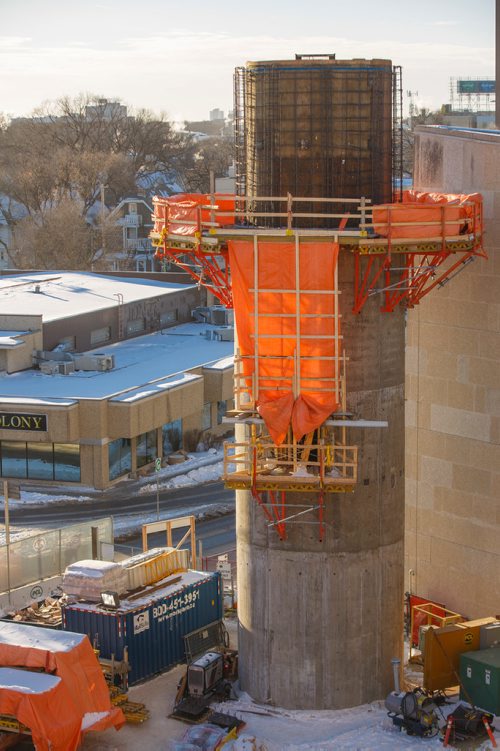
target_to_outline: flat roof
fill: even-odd
[[[48,322],[114,307],[121,303],[125,304],[166,294],[193,287],[194,285],[177,284],[139,278],[115,277],[83,272],[48,272],[24,273],[0,277],[0,315],[22,312],[27,315],[43,315],[43,322]]]
[[[114,355],[115,367],[108,371],[79,371],[65,375],[48,375],[33,369],[6,375],[0,378],[0,403],[67,406],[72,400],[89,399],[111,399],[122,402],[133,402],[170,388],[174,388],[202,377],[184,372],[203,366],[211,366],[228,368],[232,367],[234,342],[221,341],[207,336],[207,330],[216,330],[220,327],[202,323],[186,323],[162,331],[101,347],[91,352]]]

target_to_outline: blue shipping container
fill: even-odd
[[[124,647],[128,647],[128,658],[130,663],[129,684],[133,684],[166,670],[185,659],[183,636],[223,617],[223,597],[220,573],[188,572],[182,575],[181,581],[134,600],[122,600],[116,611],[103,609],[99,604],[83,603],[69,604],[63,607],[63,630],[89,635],[90,643],[96,643],[103,658],[111,659],[112,654],[118,661],[124,657]]]

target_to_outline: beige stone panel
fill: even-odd
[[[107,408],[107,402],[104,400],[82,400],[80,403],[80,431],[82,439],[98,439],[107,437],[108,433]]]
[[[500,508],[500,462],[495,463],[497,464],[492,465],[492,469],[496,470],[491,473],[490,482],[490,496],[494,498],[498,499]],[[496,447],[500,450],[500,446]],[[500,546],[500,540],[499,543]]]
[[[487,389],[486,393],[486,397],[484,401],[484,411],[491,415],[500,416],[500,389]],[[499,372],[500,370],[500,364],[499,366]]]
[[[483,332],[479,332],[479,353],[480,357],[488,358],[498,362],[500,361],[500,332]],[[500,299],[500,279],[499,281],[497,295]],[[500,373],[499,371],[498,384],[500,387]]]
[[[500,417],[492,416],[491,421],[491,443],[496,444],[500,444]]]
[[[480,573],[498,571],[498,555],[452,542],[448,542],[434,537],[431,546],[431,563],[434,570],[429,570],[428,590],[423,596],[432,595],[441,585],[447,607],[468,616],[471,619],[495,615],[500,598],[500,576],[485,576]],[[439,578],[435,575],[439,570]]]
[[[458,355],[468,355],[475,356],[479,355],[479,343],[478,339],[479,333],[477,330],[473,330],[451,326],[446,328],[447,336],[447,349],[450,353]]]
[[[500,385],[500,371],[499,364],[497,360],[482,358],[471,358],[469,365],[469,376],[471,381],[477,384],[483,385],[490,388],[498,389]]]
[[[491,490],[491,474],[489,471],[477,469],[470,466],[465,466],[461,464],[455,464],[453,468],[453,487],[459,490],[484,495],[488,495]]]
[[[451,381],[448,384],[448,397],[447,402],[448,406],[475,411],[475,390],[473,385]]]
[[[407,512],[409,507],[416,505],[417,495],[417,482],[413,479],[407,477],[405,480],[405,501]]]
[[[470,440],[462,437],[448,434],[440,435],[444,445],[444,457],[453,462],[459,462],[462,464],[470,464]]]
[[[419,481],[417,488],[417,495],[415,503],[417,511],[417,520],[420,525],[420,517],[421,513],[425,515],[434,508],[434,494],[435,488],[429,482]]]
[[[423,376],[419,378],[418,399],[420,404],[428,402],[448,405],[449,398],[448,394],[449,388],[449,381],[439,376],[440,370],[435,369],[436,376]],[[456,368],[456,358],[451,355],[451,360],[455,362]]]
[[[471,512],[470,517],[478,520],[484,524],[497,526],[497,532],[500,541],[500,525],[497,518],[497,513],[500,507],[498,495],[491,495],[489,497],[474,495],[472,498]]]
[[[487,399],[489,391],[486,387],[474,384],[474,411],[479,412],[485,412],[490,413],[490,411],[487,407]]]
[[[429,456],[424,455],[420,457],[420,474],[419,478],[422,484],[425,483],[432,487],[438,486],[451,487],[452,484],[453,470],[452,464],[448,461]]]
[[[222,400],[222,370],[204,369],[204,403],[213,403]]]
[[[474,501],[474,497],[470,492],[443,487],[439,487],[435,489],[435,497],[434,508],[436,512],[440,513],[451,514],[455,516],[470,519],[473,515]]]
[[[425,350],[416,346],[406,346],[405,353],[405,366],[407,375],[416,374],[426,371],[426,356]]]
[[[477,442],[471,441],[469,448],[469,461],[472,466],[485,470],[500,470],[500,445],[481,442]],[[494,484],[492,481],[492,489]]]
[[[405,424],[409,429],[413,429],[417,423],[416,419],[417,415],[417,405],[415,401],[411,400],[405,400]]]
[[[498,304],[499,282],[497,277],[488,275],[484,273],[480,275],[471,275],[470,280],[470,292],[472,300],[481,303]],[[485,267],[484,272],[488,271]]]
[[[406,456],[405,465],[405,475],[407,479],[413,480],[417,479],[417,454],[410,454]]]
[[[431,429],[438,431],[462,436],[485,441],[490,440],[490,433],[492,425],[492,419],[487,415],[481,414],[477,414],[469,410],[460,409],[438,405],[432,405],[430,409],[430,425]]]

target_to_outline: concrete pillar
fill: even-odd
[[[384,697],[392,688],[391,658],[401,656],[402,646],[404,491],[404,312],[380,313],[381,298],[372,298],[359,316],[352,315],[354,264],[349,251],[340,252],[341,325],[348,362],[347,375],[348,407],[357,418],[389,420],[389,428],[349,430],[349,442],[360,446],[359,481],[354,493],[326,495],[326,537],[319,543],[317,524],[288,524],[288,540],[281,542],[274,528],[268,528],[266,518],[248,491],[237,491],[238,611],[239,615],[240,684],[255,700],[295,709],[334,709],[353,706]],[[311,502],[312,494],[288,493],[288,504]]]

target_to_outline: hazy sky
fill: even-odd
[[[44,101],[85,92],[120,99],[129,105],[166,112],[171,119],[208,119],[209,110],[217,106],[226,112],[232,108],[233,69],[249,60],[290,59],[297,53],[336,53],[337,58],[367,57],[386,58],[403,67],[405,110],[408,104],[407,90],[419,92],[414,101],[421,106],[436,108],[449,100],[450,77],[494,77],[494,0],[352,0],[301,0],[253,0],[249,2],[218,0],[55,0],[0,0],[0,111],[13,116],[27,114]]]

